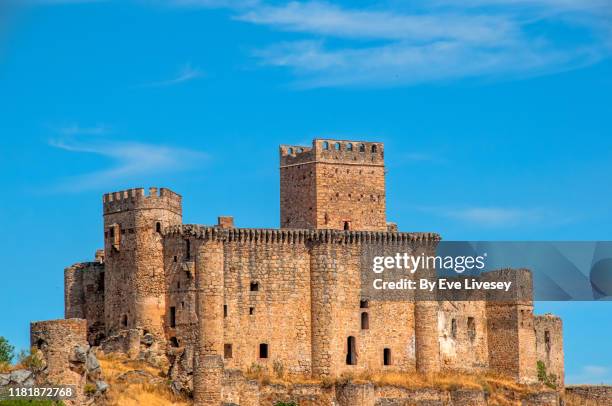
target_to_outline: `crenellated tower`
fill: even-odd
[[[126,329],[141,329],[163,338],[165,307],[165,285],[162,232],[165,227],[182,223],[182,211],[181,196],[168,189],[151,187],[147,196],[143,188],[137,188],[103,195],[105,267],[105,294],[104,303],[107,336]]]
[[[314,139],[311,147],[300,146],[280,145],[280,170],[281,228],[331,229],[365,231],[386,231],[384,144],[375,142],[347,141],[340,140]]]

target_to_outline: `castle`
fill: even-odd
[[[65,269],[65,317],[85,319],[89,344],[135,356],[146,354],[169,359],[172,378],[192,386],[195,405],[218,405],[228,397],[223,393],[228,371],[245,371],[254,364],[271,368],[279,362],[288,373],[317,377],[337,377],[347,372],[414,371],[428,375],[440,371],[496,371],[522,382],[536,381],[538,360],[562,382],[564,369],[561,319],[553,315],[533,316],[531,273],[527,270],[496,270],[520,279],[529,293],[529,298],[498,303],[484,300],[449,301],[435,300],[387,301],[363,297],[362,274],[370,271],[360,260],[364,251],[373,248],[434,255],[440,236],[435,233],[400,232],[386,217],[384,147],[383,143],[317,139],[310,146],[280,146],[280,229],[248,229],[234,227],[233,217],[220,217],[214,226],[183,224],[181,196],[167,188],[133,189],[103,195],[104,250],[97,253],[95,261],[75,264]]]

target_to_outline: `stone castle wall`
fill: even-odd
[[[104,281],[105,275],[103,262],[85,262],[75,264],[65,269],[64,274],[65,314],[65,319],[76,318],[86,319],[87,323],[87,334],[88,342],[92,345],[98,345],[100,341],[105,335],[104,298],[105,286]]]
[[[564,356],[563,345],[562,320],[558,317],[550,314],[535,316],[534,321],[536,340],[536,355],[537,361],[542,361],[546,368],[546,373],[555,375],[557,385],[562,388],[564,385]]]

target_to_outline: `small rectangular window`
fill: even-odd
[[[259,291],[259,283],[257,282],[251,282],[250,285],[250,291]]]
[[[451,321],[451,337],[454,339],[456,339],[457,335],[457,323],[456,319],[453,318]]]
[[[253,315],[254,313],[254,307],[249,307],[249,315]]]
[[[391,349],[389,348],[384,348],[383,355],[383,361],[385,366],[391,365]]]
[[[365,300],[360,300],[360,308],[367,308],[369,307],[369,303],[368,300],[367,300],[363,299]]]
[[[228,316],[228,309],[227,305],[223,305],[223,314],[224,318]]]
[[[259,346],[259,358],[266,359],[268,358],[269,353],[268,344],[265,343],[261,343]]]
[[[224,344],[224,358],[227,359],[231,359],[233,355],[232,352],[233,352],[232,345],[233,344]]]
[[[176,308],[174,307],[170,307],[170,327],[172,328],[176,327]]]

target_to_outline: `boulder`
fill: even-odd
[[[12,383],[18,384],[22,384],[32,376],[32,372],[28,370],[24,370],[22,369],[20,370],[15,370],[10,373],[9,381]]]

